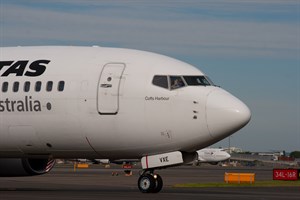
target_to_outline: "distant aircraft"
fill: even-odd
[[[0,176],[30,176],[43,174],[49,172],[55,164],[54,159],[58,158],[63,159],[81,158],[94,159],[141,159],[143,171],[138,181],[138,186],[141,192],[147,193],[160,191],[163,185],[162,177],[153,172],[157,169],[164,168],[191,162],[197,157],[197,151],[227,137],[242,128],[250,121],[251,115],[250,111],[244,103],[220,87],[216,87],[210,79],[197,68],[173,58],[153,53],[135,50],[97,47],[58,47],[43,46],[39,47],[8,47],[0,48],[0,155]]]
[[[230,158],[231,157],[229,153],[227,153],[224,149],[212,148],[206,148],[197,151],[198,155],[198,160],[197,158],[196,162],[203,163],[209,163],[213,165],[215,165],[222,161],[224,161]]]

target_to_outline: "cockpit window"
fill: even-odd
[[[171,90],[180,88],[185,86],[185,84],[182,79],[181,76],[170,76]]]
[[[179,75],[175,76],[159,75],[155,75],[153,78],[152,83],[153,85],[167,89],[172,90],[180,88],[187,86],[215,86],[215,84],[206,76],[181,76]]]
[[[207,78],[209,77],[201,76],[184,76],[184,78],[186,82],[189,86],[195,86],[200,85],[204,86],[215,85]]]
[[[155,75],[157,76],[154,76],[152,83],[157,86],[162,87],[168,89],[168,80],[167,76]]]
[[[205,76],[205,77],[212,86],[216,86],[212,80],[207,76]]]

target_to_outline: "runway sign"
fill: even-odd
[[[298,169],[273,169],[273,180],[298,180],[299,176],[299,173]]]

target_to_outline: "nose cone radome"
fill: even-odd
[[[224,157],[225,160],[229,159],[231,156],[230,154],[225,152]]]
[[[221,89],[213,91],[209,94],[207,98],[206,109],[206,115],[207,125],[210,133],[214,138],[218,139],[222,139],[232,134],[237,131],[243,127],[249,122],[251,117],[251,113],[248,107],[241,101],[229,93]]]

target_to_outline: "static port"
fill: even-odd
[[[52,145],[49,143],[47,143],[46,146],[50,148],[52,148]]]

